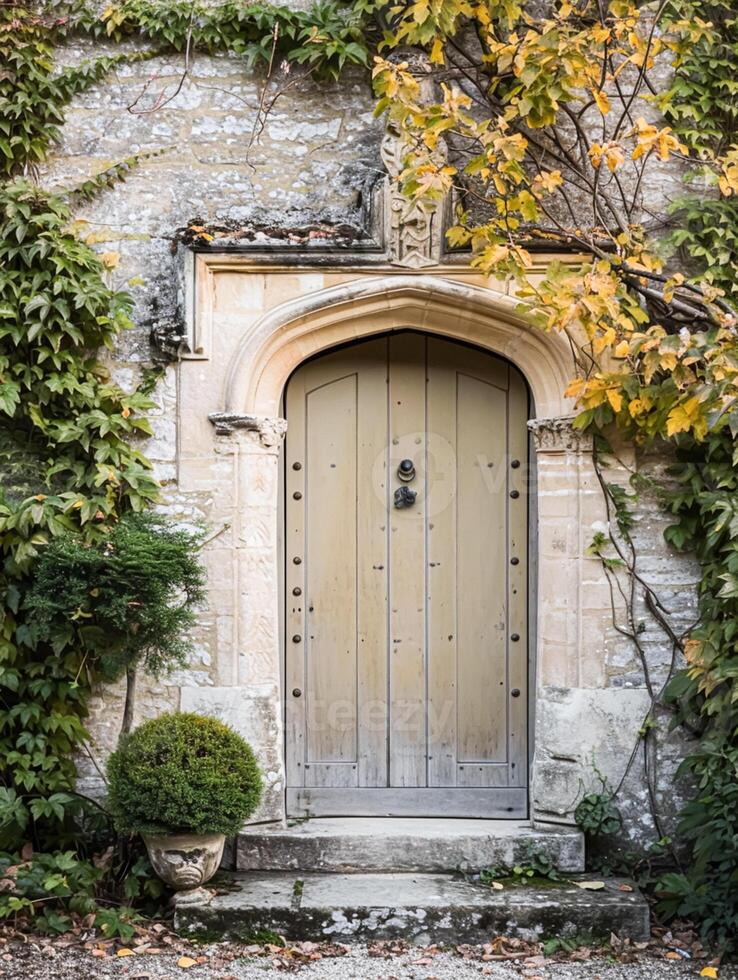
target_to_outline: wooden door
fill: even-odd
[[[286,393],[286,674],[287,806],[289,815],[358,815],[520,817],[527,816],[527,390],[521,375],[509,364],[482,351],[426,335],[404,331],[337,350],[306,363],[291,378]]]

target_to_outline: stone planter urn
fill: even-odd
[[[161,879],[176,891],[187,891],[198,888],[210,880],[218,869],[222,858],[225,841],[225,834],[212,833],[203,835],[181,834],[166,836],[143,835],[144,840],[152,866]]]

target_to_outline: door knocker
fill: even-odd
[[[406,486],[396,488],[394,495],[394,506],[399,509],[413,506],[416,499],[417,492]]]
[[[417,492],[406,486],[401,486],[395,490],[394,497],[394,506],[399,509],[413,506],[417,496]],[[403,483],[407,483],[413,480],[416,475],[415,467],[412,460],[406,458],[401,461],[397,470],[397,476]]]
[[[415,477],[416,473],[414,464],[411,459],[403,459],[400,463],[397,470],[397,477],[404,482],[411,482]]]

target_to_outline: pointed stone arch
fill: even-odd
[[[524,374],[532,392],[538,417],[558,417],[572,410],[563,393],[573,373],[572,355],[564,338],[541,331],[520,313],[518,300],[500,291],[432,275],[393,274],[361,278],[319,290],[281,304],[265,313],[242,338],[228,368],[224,392],[225,412],[273,418],[279,414],[280,397],[289,375],[304,360],[331,347],[387,331],[410,328],[472,343],[508,359]]]

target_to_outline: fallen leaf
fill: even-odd
[[[177,964],[180,968],[187,969],[197,965],[197,961],[189,956],[183,956],[178,959]]]
[[[716,968],[712,966],[705,966],[700,972],[699,976],[701,977],[712,978],[712,980],[716,980],[718,976],[718,972]]]
[[[92,862],[95,867],[101,870],[107,870],[111,867],[114,854],[114,848],[111,844],[103,853],[93,855]]]
[[[670,951],[665,954],[665,958],[673,960],[681,960],[682,958],[677,952]]]
[[[116,951],[116,956],[120,957],[124,957],[131,956],[135,955],[133,950],[129,948],[123,947]]]
[[[594,880],[592,881],[580,881],[576,882],[577,886],[582,889],[589,890],[600,890],[605,888],[605,884],[604,881],[598,881]]]

